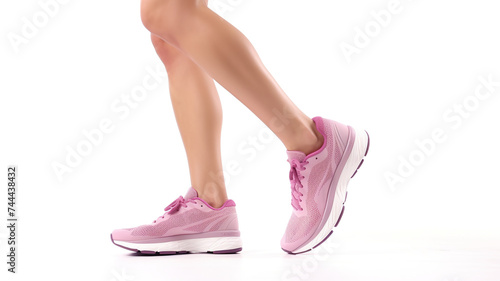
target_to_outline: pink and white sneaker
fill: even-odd
[[[291,254],[297,254],[306,252],[318,246],[332,234],[332,229],[338,225],[344,211],[344,204],[347,194],[347,186],[349,181],[354,175],[363,162],[369,147],[369,135],[364,131],[355,130],[351,127],[331,120],[315,117],[313,120],[318,130],[324,136],[324,143],[320,149],[307,155],[299,151],[287,151],[289,163],[291,167],[289,177],[291,182],[293,211],[285,233],[281,241],[281,246],[283,250]]]
[[[205,252],[217,254],[236,253],[242,250],[242,246],[234,200],[227,200],[222,207],[216,209],[212,207],[202,199],[198,197],[196,190],[191,187],[185,197],[181,196],[165,208],[166,213],[150,224],[140,226],[133,228],[114,230],[111,235],[111,239],[114,244],[120,247],[143,254],[181,254],[199,252]]]

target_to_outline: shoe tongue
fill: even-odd
[[[184,199],[191,199],[195,197],[198,197],[198,194],[196,190],[192,187],[190,187],[188,191],[184,197]]]
[[[301,162],[305,159],[306,155],[303,152],[299,151],[287,151],[288,159],[290,162],[293,159],[295,159]]]

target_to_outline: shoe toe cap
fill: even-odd
[[[304,243],[303,239],[295,239],[297,240],[291,239],[285,234],[282,239],[281,242],[281,247],[284,251],[289,253],[293,253]]]
[[[120,229],[114,230],[111,234],[112,239],[116,241],[127,241],[132,240],[131,231],[132,233],[133,228],[128,228],[126,229]]]

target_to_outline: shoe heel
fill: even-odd
[[[353,149],[357,149],[364,152],[363,158],[361,160],[359,164],[354,172],[351,177],[352,179],[356,174],[357,172],[364,162],[364,158],[368,153],[370,145],[370,138],[368,132],[364,131],[357,131],[356,134],[356,140],[359,136],[360,137],[364,138],[360,141],[355,143],[355,147],[353,147]]]

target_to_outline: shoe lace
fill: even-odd
[[[303,186],[301,180],[305,178],[300,172],[306,169],[305,165],[309,163],[308,161],[302,162],[296,159],[288,160],[288,161],[290,164],[290,168],[289,177],[291,185],[292,197],[291,204],[295,210],[303,211],[303,210],[300,204],[302,202],[301,197],[303,195],[300,190]]]
[[[166,207],[164,209],[165,213],[161,216],[156,219],[153,223],[154,223],[161,218],[165,218],[163,217],[167,214],[173,214],[177,212],[181,207],[186,207],[188,202],[195,202],[194,200],[188,199],[184,199],[183,196],[181,196],[179,197]]]

